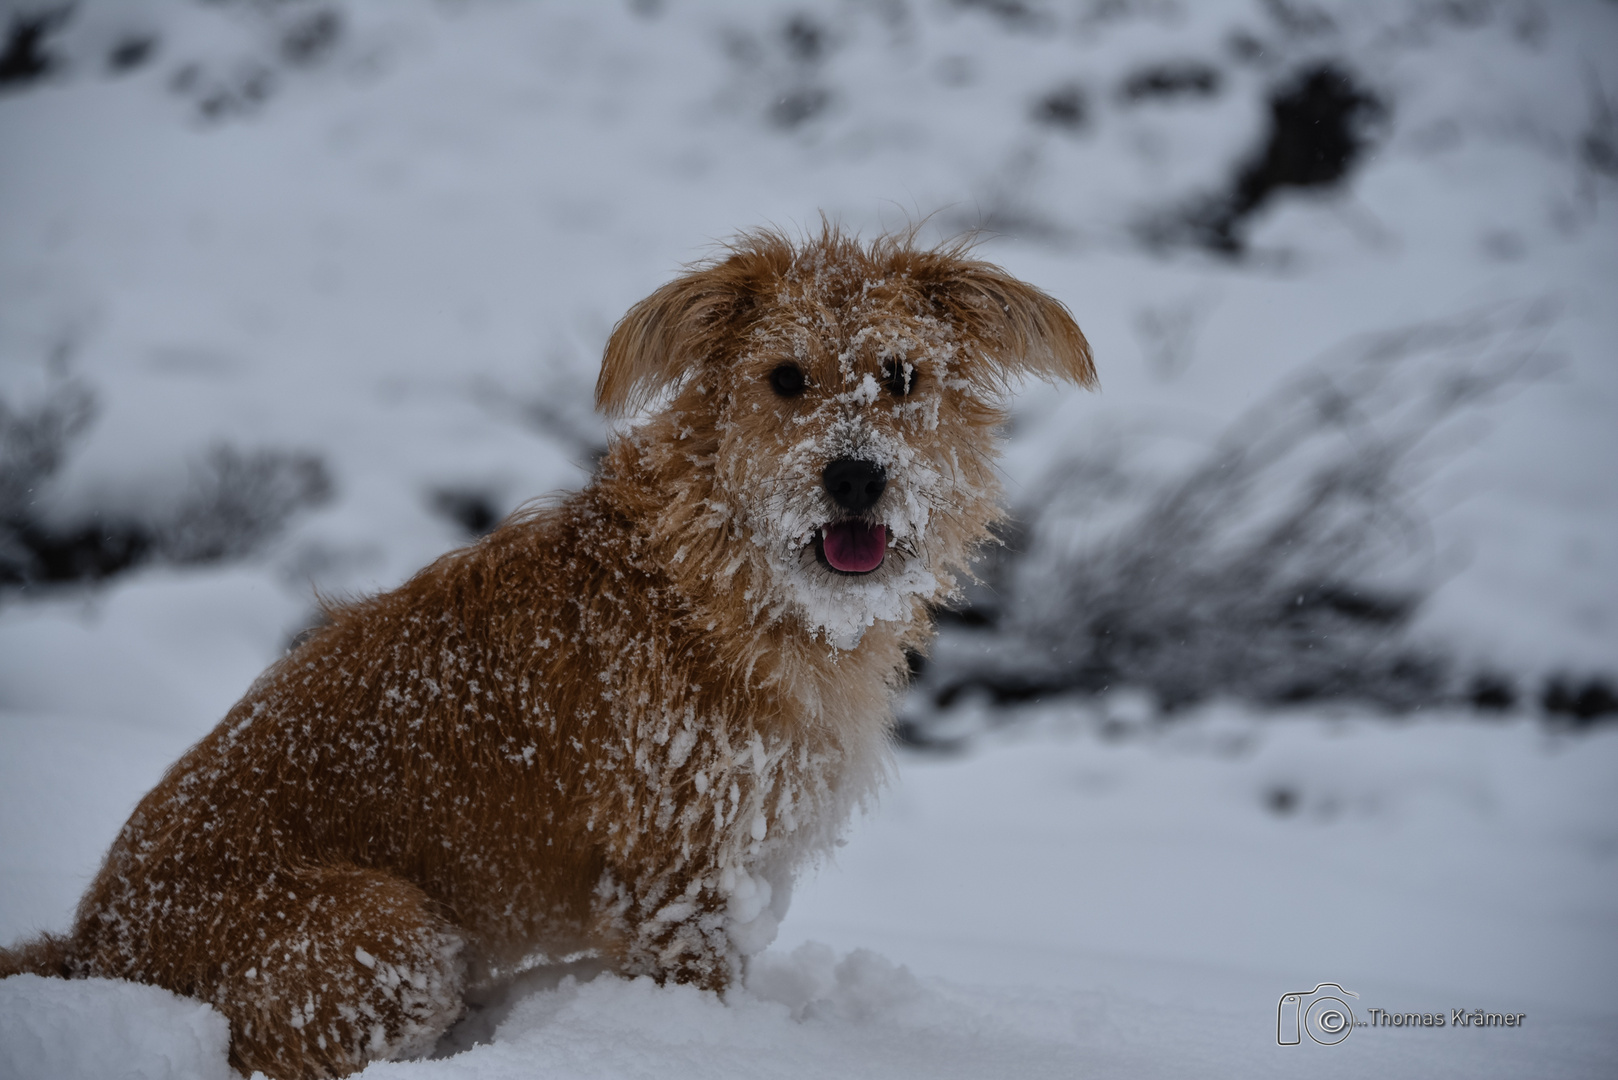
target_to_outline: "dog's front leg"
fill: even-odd
[[[741,958],[727,931],[728,898],[719,891],[719,874],[669,873],[643,869],[640,874],[606,876],[597,891],[604,919],[614,925],[620,971],[627,975],[649,975],[661,982],[687,984],[722,992],[741,972]]]

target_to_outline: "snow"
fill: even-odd
[[[480,1015],[482,1044],[440,1060],[374,1064],[366,1076],[945,1076],[1198,1075],[1603,1076],[1618,1045],[1606,1002],[1618,949],[1608,929],[1618,885],[1618,799],[1609,780],[1618,766],[1618,732],[1581,739],[1552,737],[1525,719],[1484,726],[1461,715],[1410,725],[1377,719],[1279,715],[1259,723],[1235,708],[1214,708],[1182,724],[1103,736],[1100,711],[1048,706],[976,756],[906,759],[897,783],[833,868],[801,886],[774,948],[754,960],[746,986],[725,998],[575,969],[534,972]],[[179,1060],[195,1036],[167,993],[108,982],[72,984],[32,979],[9,991],[0,1014],[60,1056],[146,1037]],[[1444,1013],[1478,1008],[1527,1013],[1522,1030],[1356,1030],[1342,1047],[1276,1047],[1272,1028],[1279,994],[1333,980],[1360,995],[1352,1007]],[[1297,792],[1296,810],[1282,817],[1264,807],[1280,786]],[[0,1075],[92,1075],[6,1064]],[[71,1009],[77,1038],[62,1036]]]
[[[95,395],[97,414],[35,506],[46,521],[161,516],[182,505],[214,446],[318,453],[335,489],[247,559],[208,566],[147,565],[100,586],[0,595],[0,942],[66,926],[79,894],[133,804],[313,618],[315,589],[341,596],[389,586],[465,537],[436,508],[436,492],[481,492],[501,511],[584,479],[607,431],[589,404],[602,342],[627,307],[739,228],[813,226],[821,210],[868,234],[925,217],[924,237],[988,225],[983,255],[1069,304],[1095,349],[1103,392],[1032,385],[1016,398],[1002,472],[1014,507],[1040,498],[1054,462],[1114,450],[1144,473],[1179,469],[1282,381],[1361,336],[1417,324],[1543,308],[1535,373],[1451,432],[1415,495],[1431,533],[1436,587],[1415,632],[1524,681],[1618,666],[1618,386],[1614,178],[1589,151],[1618,98],[1618,12],[1605,3],[1326,4],[1332,29],[1283,28],[1261,3],[1029,4],[1024,24],[970,4],[444,4],[399,0],[343,5],[343,30],[320,62],[288,64],[278,50],[302,5],[85,3],[55,41],[67,65],[43,83],[0,90],[0,169],[0,398],[20,409],[72,379]],[[778,935],[727,998],[570,968],[529,972],[425,1060],[374,1064],[369,1073],[405,1076],[1602,1076],[1618,1053],[1618,733],[1552,731],[1522,706],[1495,720],[1444,711],[1398,720],[1331,706],[1267,714],[1219,701],[1163,724],[1149,699],[1120,690],[1104,699],[1000,709],[967,700],[955,719],[977,737],[955,756],[909,753],[832,865],[794,884],[748,880],[731,890],[734,932]],[[1382,141],[1344,193],[1283,195],[1256,217],[1246,262],[1141,247],[1139,223],[1223,184],[1264,125],[1263,87],[1319,57],[1346,58],[1393,106]],[[147,986],[20,977],[0,983],[0,1076],[226,1076],[224,1023],[210,1009]],[[1356,1029],[1342,1046],[1275,1045],[1278,997],[1328,981],[1358,993],[1353,1010],[1526,1012],[1522,1029]],[[1115,90],[1141,63],[1203,58],[1223,75],[1216,96],[1127,104]],[[135,31],[158,35],[154,60],[123,75],[106,71],[104,51]],[[1031,120],[1045,94],[1076,87],[1089,119],[1072,128]],[[258,69],[275,73],[262,102],[242,95]],[[1236,57],[1237,31],[1264,42],[1257,60]]]
[[[211,1007],[158,988],[120,981],[97,979],[74,982],[23,975],[0,981],[0,1076],[50,1078],[57,1080],[163,1080],[179,1076],[194,1080],[226,1080],[237,1075],[226,1062],[230,1037],[227,1021]]]

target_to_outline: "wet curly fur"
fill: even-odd
[[[1061,304],[956,246],[924,251],[903,235],[863,244],[831,228],[796,245],[776,233],[752,233],[635,306],[611,334],[596,392],[603,409],[647,414],[612,445],[598,477],[580,492],[515,516],[476,545],[446,555],[392,592],[329,609],[329,623],[275,664],[136,808],[80,905],[72,932],[0,951],[0,972],[117,977],[155,984],[214,1004],[231,1022],[233,1066],[284,1078],[347,1075],[367,1062],[422,1053],[461,1015],[465,995],[537,961],[594,953],[616,971],[722,990],[773,936],[796,869],[828,845],[883,774],[892,695],[932,630],[927,608],[948,598],[998,514],[993,458],[1005,383],[1023,373],[1092,382],[1086,340]],[[875,548],[880,566],[851,573],[834,566],[847,536]],[[835,491],[829,465],[859,469],[860,492]]]

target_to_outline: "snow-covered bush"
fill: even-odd
[[[185,495],[176,502],[155,501],[149,514],[93,512],[66,517],[49,513],[49,482],[68,457],[72,444],[94,418],[95,398],[81,384],[66,379],[32,406],[15,407],[0,398],[0,588],[104,579],[148,560],[195,565],[245,556],[278,533],[295,511],[326,501],[333,487],[324,461],[311,453],[274,450],[244,451],[221,443],[192,465]]]
[[[1516,696],[1510,678],[1456,673],[1441,644],[1412,639],[1405,631],[1437,580],[1430,533],[1411,495],[1458,435],[1454,421],[1549,366],[1538,347],[1553,310],[1546,304],[1503,306],[1375,335],[1336,349],[1251,408],[1189,469],[1166,476],[1141,475],[1119,448],[1094,450],[1054,468],[1034,498],[1026,530],[991,569],[1003,608],[976,607],[948,616],[935,663],[924,668],[916,687],[933,708],[946,708],[974,688],[1003,703],[1066,691],[1097,694],[1119,687],[1146,691],[1167,711],[1223,696],[1269,705],[1322,700],[1354,700],[1401,711],[1471,695],[1485,704]]]
[[[341,5],[318,3],[285,4],[255,0],[232,0],[196,5],[189,13],[172,4],[134,3],[83,5],[55,0],[0,0],[0,91],[22,89],[54,80],[96,75],[125,76],[155,64],[166,69],[166,85],[201,121],[217,121],[254,114],[296,74],[320,67],[339,52],[347,35],[347,19]]]
[[[1290,74],[1271,91],[1267,100],[1268,126],[1262,142],[1238,168],[1226,190],[1197,197],[1184,209],[1149,217],[1140,227],[1142,239],[1156,247],[1189,242],[1225,255],[1237,256],[1246,249],[1246,223],[1280,192],[1287,189],[1324,190],[1343,185],[1375,139],[1376,130],[1387,116],[1388,106],[1339,61],[1314,63]],[[1139,71],[1125,84],[1125,89],[1164,88],[1217,86],[1217,69],[1209,67],[1188,74]]]
[[[55,384],[39,403],[15,407],[0,398],[0,584],[17,584],[38,574],[35,510],[39,490],[62,466],[71,443],[94,417],[94,399],[81,384],[65,381]]]

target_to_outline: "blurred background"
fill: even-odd
[[[754,992],[793,1011],[779,1038],[831,1070],[884,1061],[883,1075],[1109,1072],[1602,1075],[1618,1046],[1618,179],[1618,5],[1606,0],[640,0],[586,4],[475,0],[0,0],[0,940],[60,927],[131,806],[315,617],[316,599],[386,589],[535,496],[585,483],[610,434],[590,398],[605,336],[629,305],[743,228],[818,229],[821,214],[868,237],[918,224],[927,242],[976,231],[981,254],[1065,301],[1095,346],[1101,392],[1030,384],[1014,399],[1003,472],[1014,517],[900,702],[894,782],[833,863],[806,878]],[[1395,1011],[1530,1011],[1543,1024],[1519,1032],[1357,1032],[1343,1047],[1275,1045],[1275,998],[1331,980]],[[617,991],[590,984],[601,1045],[664,1046]],[[494,1041],[555,1046],[555,1012],[517,1010]]]

